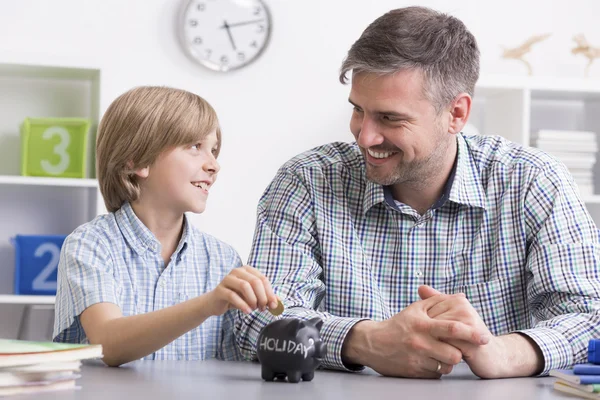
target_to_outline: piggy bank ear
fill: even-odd
[[[307,322],[309,322],[316,327],[316,329],[320,332],[321,329],[324,321],[317,317],[316,317],[311,319]]]
[[[296,319],[292,319],[294,320],[289,321],[285,329],[288,334],[293,335],[295,335],[298,331],[300,328],[301,322],[303,321]]]

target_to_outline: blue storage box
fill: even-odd
[[[17,235],[11,240],[15,248],[15,261],[14,290],[15,294],[32,295],[55,295],[57,287],[57,273],[60,251],[66,235]]]

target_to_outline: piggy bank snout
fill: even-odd
[[[315,358],[320,359],[325,358],[327,354],[327,348],[326,344],[321,341],[320,341],[315,344]]]

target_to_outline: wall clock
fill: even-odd
[[[185,51],[192,60],[212,70],[226,72],[241,68],[256,60],[263,52],[268,44],[270,37],[272,24],[270,12],[266,4],[261,0],[184,0],[178,23],[179,37]]]

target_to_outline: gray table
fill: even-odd
[[[321,370],[317,371],[313,381],[294,384],[283,382],[265,382],[260,379],[260,364],[245,362],[227,362],[212,360],[199,362],[181,361],[137,361],[118,368],[108,368],[97,362],[85,365],[78,383],[81,389],[17,397],[22,400],[33,398],[41,400],[56,399],[66,400],[71,399],[109,400],[118,399],[163,399],[176,400],[183,399],[206,400],[234,399],[239,400],[257,399],[288,400],[300,399],[305,400],[335,399],[380,400],[389,398],[394,400],[423,399],[457,400],[478,399],[490,400],[545,399],[565,399],[572,398],[553,391],[552,386],[555,378],[529,378],[494,380],[480,380],[471,373],[466,364],[459,364],[451,374],[439,380],[421,380],[380,377],[370,369],[360,374]]]

